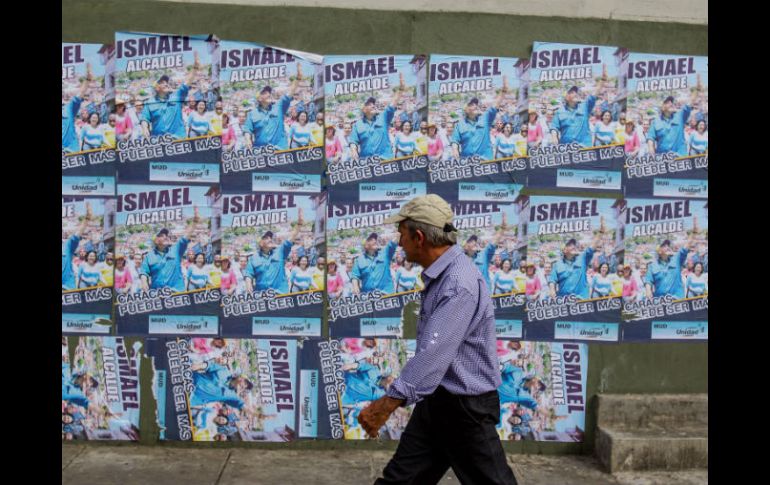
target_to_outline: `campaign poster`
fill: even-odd
[[[522,440],[568,442],[582,442],[584,438],[587,397],[586,389],[588,366],[588,345],[575,343],[537,342],[523,342],[512,340],[497,340],[497,347],[502,383],[498,390],[502,412],[497,428],[501,440],[518,441]]]
[[[343,417],[344,439],[367,439],[367,435],[357,418],[361,411],[373,401],[383,397],[392,383],[399,375],[406,362],[415,354],[416,340],[368,338],[348,338],[340,340],[340,353],[342,360],[342,369],[344,377],[344,388],[340,393],[340,401]],[[400,438],[415,406],[398,407],[379,431],[378,439],[395,440]]]
[[[428,138],[429,180],[432,185],[452,184],[461,181],[524,183],[524,172],[527,167],[527,148],[529,143],[538,144],[542,137],[542,129],[538,123],[532,124],[533,134],[529,134],[528,104],[520,92],[526,89],[522,84],[523,73],[528,69],[529,60],[516,58],[438,55],[432,54],[430,58],[429,79],[429,115]]]
[[[258,183],[254,185],[256,192],[240,195],[229,194],[222,196],[221,235],[222,260],[230,267],[231,277],[222,279],[221,325],[222,336],[254,337],[277,336],[320,337],[322,332],[323,294],[326,283],[325,234],[326,192],[317,192],[321,186],[317,176],[312,186],[279,192],[262,192]]]
[[[127,269],[115,283],[117,332],[122,335],[219,335],[220,283],[228,274],[222,264],[220,220],[221,214],[221,198],[216,186],[151,185],[126,185],[118,185],[116,217],[116,250],[127,262]]]
[[[254,178],[269,172],[282,179],[303,175],[319,176],[322,172],[324,153],[324,130],[322,56],[258,44],[222,40],[220,44],[219,75],[222,115],[222,185],[224,194],[251,192]]]
[[[626,197],[708,198],[708,57],[636,53],[621,49],[619,53],[621,65],[621,85],[627,109],[627,124],[625,145],[626,157],[623,182]]]
[[[139,441],[140,395],[139,374],[142,342],[128,346],[122,337],[84,336],[69,339],[62,336],[62,440],[122,440]]]
[[[428,165],[427,104],[427,60],[425,55],[370,55],[366,56],[324,56],[324,81],[326,124],[335,128],[336,141],[326,140],[327,174],[329,186],[354,186],[361,182],[387,181],[394,182],[421,180]]]
[[[116,32],[115,37],[116,62],[115,73],[116,113],[122,113],[130,127],[118,141],[118,178],[120,183],[139,183],[151,181],[170,181],[168,177],[179,177],[178,171],[196,170],[191,165],[204,165],[210,172],[219,169],[222,128],[222,105],[219,99],[218,78],[218,42],[215,37],[123,32]]]
[[[87,176],[112,178],[114,185],[116,158],[116,139],[119,126],[117,116],[113,113],[114,103],[114,84],[115,53],[112,44],[62,43],[62,176],[79,177]]]
[[[571,190],[584,189],[599,192],[620,192],[624,157],[624,106],[619,97],[619,67],[617,57],[618,48],[606,46],[535,42],[531,58],[528,97],[530,111],[535,111],[543,137],[540,146],[531,146],[528,153],[529,159],[528,187]]]
[[[298,398],[298,423],[297,428],[299,438],[326,439],[344,439],[343,415],[340,398],[345,382],[340,340],[332,339],[301,338],[298,342],[300,355],[300,372]]]
[[[415,197],[427,194],[426,182],[382,182],[374,180],[341,189],[330,188],[327,236],[329,266],[327,284],[329,335],[333,337],[403,337],[403,315],[407,305],[420,299],[419,293],[423,287],[421,266],[407,260],[398,243],[400,237],[396,224],[383,224],[385,218],[399,211],[401,206]]]
[[[703,341],[708,339],[708,201],[695,199],[627,199],[625,213],[625,253],[629,276],[623,282],[623,340],[634,341]]]
[[[533,340],[618,342],[619,336],[621,300],[623,292],[624,245],[622,235],[623,219],[622,202],[614,198],[589,198],[533,195],[529,197],[530,206],[527,230],[527,259],[536,266],[530,277],[539,279],[539,293],[526,302],[525,340]]]
[[[157,422],[160,429],[160,439],[174,441],[238,441],[255,442],[266,441],[287,442],[296,438],[297,394],[297,342],[293,340],[227,339],[216,337],[168,337],[148,340],[149,354],[153,360],[153,389],[157,404]]]
[[[116,199],[112,197],[74,196],[75,191],[65,192],[63,182],[62,204],[62,332],[66,334],[71,333],[92,333],[111,334],[113,325],[112,306],[115,270],[118,266],[125,267],[126,261],[121,259],[115,252],[115,221]]]

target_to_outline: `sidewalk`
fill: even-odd
[[[113,484],[129,485],[140,484],[168,485],[183,483],[187,485],[326,485],[352,485],[371,484],[391,457],[392,451],[327,450],[209,449],[176,448],[172,446],[125,446],[62,444],[62,485]],[[707,473],[703,470],[672,473],[629,473],[610,475],[602,472],[592,457],[568,455],[556,456],[509,454],[508,458],[520,485],[696,485],[707,484]],[[441,484],[460,484],[451,469]]]

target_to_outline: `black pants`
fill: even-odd
[[[513,473],[506,461],[506,457],[496,430],[500,415],[500,405],[497,390],[477,396],[459,396],[451,394],[441,386],[433,394],[417,404],[400,440],[397,450],[375,485],[397,484],[430,485],[438,483],[451,465],[462,485],[518,485]]]

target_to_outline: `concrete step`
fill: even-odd
[[[648,394],[644,395],[628,394],[599,394],[597,404],[597,426],[605,428],[622,429],[636,429],[656,426],[664,428],[708,426],[708,394]]]
[[[674,428],[651,427],[631,430],[601,426],[597,428],[595,453],[599,461],[609,473],[646,470],[680,470],[708,468],[708,427],[702,426],[681,426]]]

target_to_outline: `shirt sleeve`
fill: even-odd
[[[559,113],[557,110],[554,114],[551,124],[551,128],[550,129],[551,131],[555,131],[560,134],[561,129],[561,125]]]
[[[177,256],[181,261],[186,251],[189,244],[190,240],[185,237],[180,237],[177,242],[174,249],[175,249]]]
[[[187,95],[189,91],[189,87],[186,83],[182,83],[175,93],[173,101],[178,102],[183,102],[187,96]]]
[[[484,253],[485,258],[487,262],[491,262],[494,258],[495,251],[496,249],[496,245],[490,242],[485,246]]]
[[[683,126],[686,125],[692,111],[692,106],[688,104],[685,104],[681,109],[678,114],[681,116],[681,122]]]
[[[434,311],[425,322],[423,333],[433,338],[421,345],[414,357],[406,363],[400,375],[392,384],[388,390],[387,396],[406,400],[405,405],[408,406],[433,393],[440,384],[456,356],[468,330],[468,324],[472,319],[479,303],[479,296],[458,285],[457,281],[452,277],[444,284],[443,293],[439,298]]]
[[[252,114],[254,114],[250,112],[246,118],[246,120],[244,124],[244,129],[243,127],[244,132],[253,133],[254,129],[253,121],[252,118]],[[258,108],[253,108],[256,109]]]
[[[678,255],[679,257],[679,266],[681,267],[685,265],[686,263],[687,258],[690,252],[688,248],[684,247],[680,248]]]
[[[355,260],[353,267],[350,274],[351,279],[355,279],[361,281],[361,274],[359,266],[359,258],[363,257],[365,256],[361,255]]]
[[[151,112],[149,106],[149,102],[146,102],[139,118],[141,123],[141,121],[143,121],[149,123],[151,123]]]
[[[385,118],[385,125],[389,127],[394,117],[394,115],[396,111],[396,107],[392,105],[388,105],[383,111],[383,115]]]
[[[286,94],[285,94],[280,98],[279,103],[280,115],[285,116],[286,111],[289,109],[292,98]]]
[[[351,133],[347,141],[349,145],[354,144],[358,146],[360,146],[360,139],[358,131],[359,122],[357,122],[352,125]]]
[[[75,118],[81,106],[83,99],[77,96],[73,96],[69,104],[69,116],[73,119]]]
[[[550,283],[558,283],[558,279],[557,272],[556,264],[554,264],[553,263],[551,272],[548,277],[547,282]]]
[[[457,123],[454,130],[453,131],[451,138],[450,143],[456,143],[461,145],[460,123]]]
[[[592,95],[588,95],[586,99],[584,105],[584,111],[586,115],[590,115],[594,108],[597,100],[596,96]]]
[[[646,136],[645,142],[650,140],[655,141],[656,139],[655,120],[652,120]]]
[[[151,253],[145,256],[142,261],[141,266],[139,270],[139,276],[143,275],[148,277],[149,278],[150,277],[150,273],[149,258]]]
[[[256,281],[256,273],[255,268],[253,264],[253,256],[249,257],[248,261],[247,266],[243,274],[244,278],[249,278],[255,281]]]
[[[485,118],[486,124],[487,126],[491,126],[494,122],[496,116],[499,110],[495,107],[489,107],[485,113]]]

